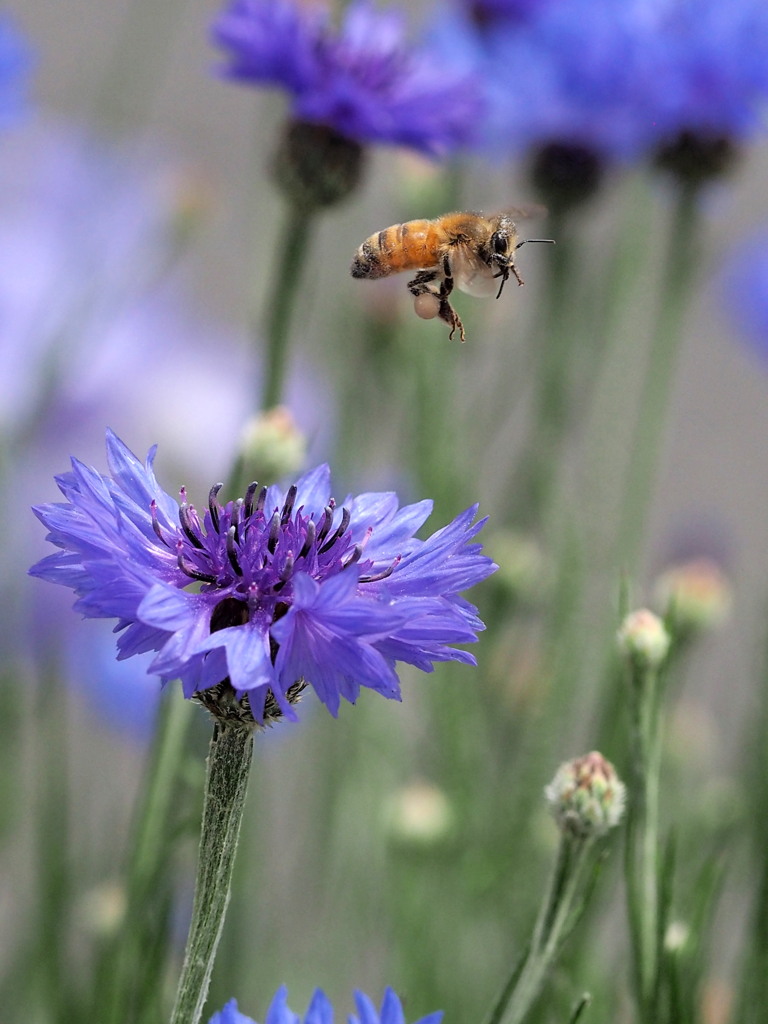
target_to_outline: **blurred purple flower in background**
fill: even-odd
[[[474,641],[483,624],[459,592],[487,577],[496,567],[472,541],[485,521],[473,522],[477,508],[471,508],[423,542],[413,537],[432,511],[429,500],[399,509],[395,493],[367,494],[347,498],[340,508],[332,501],[328,466],[310,471],[286,492],[273,486],[220,506],[217,486],[210,491],[207,511],[200,517],[182,489],[180,504],[157,485],[153,470],[154,449],[144,465],[110,432],[106,445],[111,479],[73,459],[72,470],[56,479],[67,502],[40,506],[34,510],[49,531],[48,538],[60,550],[32,567],[31,574],[71,588],[79,595],[75,607],[87,617],[118,618],[120,658],[152,650],[158,652],[150,668],[166,681],[180,677],[187,698],[228,678],[237,694],[247,694],[252,714],[261,722],[270,692],[282,712],[293,717],[287,691],[303,678],[335,715],[342,697],[354,703],[363,685],[396,700],[401,692],[394,666],[398,660],[430,672],[435,661],[455,660],[475,664],[473,656],[450,645]]]
[[[768,361],[768,230],[763,229],[735,247],[726,258],[721,277],[721,289],[726,309],[734,324],[753,349],[764,360]]]
[[[26,108],[29,73],[32,65],[32,56],[26,42],[18,32],[12,20],[4,13],[0,13],[0,130],[17,121]]]
[[[355,992],[355,1000],[358,1016],[351,1015],[348,1019],[348,1024],[406,1024],[405,1018],[400,1000],[392,988],[386,988],[380,1012],[367,995],[360,992]],[[283,985],[277,992],[267,1012],[264,1024],[302,1024],[302,1018],[287,1007],[287,989]],[[303,1024],[333,1024],[334,1012],[331,1003],[321,990],[317,989],[313,995],[303,1020]],[[257,1024],[252,1019],[239,1012],[236,1000],[232,999],[210,1019],[209,1024]],[[413,1024],[440,1024],[443,1012],[434,1012],[420,1019]]]
[[[516,20],[505,15],[506,4],[499,3],[495,22],[491,3],[486,3],[481,26],[475,16],[477,4],[468,0],[455,15],[440,20],[435,29],[435,40],[448,60],[451,56],[484,80],[489,113],[483,143],[492,150],[518,152],[553,141],[589,146],[606,159],[633,159],[685,131],[726,136],[734,140],[746,138],[760,129],[759,110],[768,95],[768,6],[761,0],[739,0],[725,5],[715,0],[622,0],[556,0],[528,5]]]
[[[88,423],[102,427],[108,419],[122,429],[140,422],[144,430],[169,442],[185,439],[177,451],[194,448],[202,472],[215,452],[215,466],[234,446],[248,413],[248,357],[235,330],[202,316],[178,272],[180,255],[174,230],[184,186],[182,173],[156,152],[102,142],[66,124],[27,127],[6,139],[0,170],[0,320],[0,433],[25,440],[27,464],[43,455],[52,442],[68,448],[72,439],[91,434]],[[182,425],[177,410],[187,395],[204,391],[215,410],[219,437],[212,443],[213,413],[187,417]],[[231,367],[231,379],[218,385],[214,371],[224,357]],[[142,374],[143,388],[132,387],[137,374]]]
[[[478,95],[472,76],[454,71],[453,63],[423,47],[411,47],[405,42],[402,16],[393,11],[376,11],[371,4],[357,0],[345,8],[337,29],[332,25],[329,10],[323,6],[298,4],[295,0],[232,0],[212,24],[212,39],[227,52],[228,60],[220,72],[226,77],[247,84],[283,87],[292,97],[291,115],[295,120],[325,126],[358,143],[387,143],[410,147],[431,156],[445,156],[467,141],[479,113]]]

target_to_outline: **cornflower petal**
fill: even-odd
[[[287,988],[284,984],[278,990],[271,1003],[265,1020],[265,1024],[301,1024],[300,1017],[289,1010],[287,1004]]]

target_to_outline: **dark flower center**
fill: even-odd
[[[297,493],[296,485],[289,488],[282,506],[269,514],[265,507],[267,488],[252,483],[242,498],[222,506],[217,499],[222,484],[215,485],[209,492],[207,511],[202,520],[182,489],[178,529],[171,535],[160,525],[155,502],[151,507],[154,532],[163,545],[175,554],[177,567],[187,580],[201,583],[203,593],[214,591],[222,592],[222,600],[217,604],[211,624],[212,632],[249,621],[255,612],[266,613],[272,621],[283,616],[292,602],[292,579],[297,570],[321,581],[361,562],[359,582],[363,584],[383,579],[392,572],[400,560],[400,555],[384,567],[376,567],[372,561],[361,561],[370,531],[361,544],[352,542],[349,530],[351,515],[346,507],[338,517],[336,503],[331,498],[318,518],[294,507]]]

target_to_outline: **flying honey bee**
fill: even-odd
[[[351,275],[356,278],[379,279],[405,270],[418,271],[407,286],[414,298],[415,313],[425,319],[439,317],[451,327],[450,339],[458,329],[462,343],[465,339],[464,325],[448,299],[455,286],[470,295],[486,297],[495,293],[499,297],[511,274],[520,286],[524,283],[515,264],[514,252],[527,242],[554,242],[550,239],[519,239],[515,220],[543,213],[543,207],[522,208],[487,216],[477,212],[451,212],[432,220],[424,219],[393,225],[371,236],[359,246],[351,266]]]

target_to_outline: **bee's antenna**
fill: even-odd
[[[519,249],[523,245],[527,243],[543,243],[556,244],[555,240],[551,239],[526,239],[519,242],[515,247],[515,249]]]

